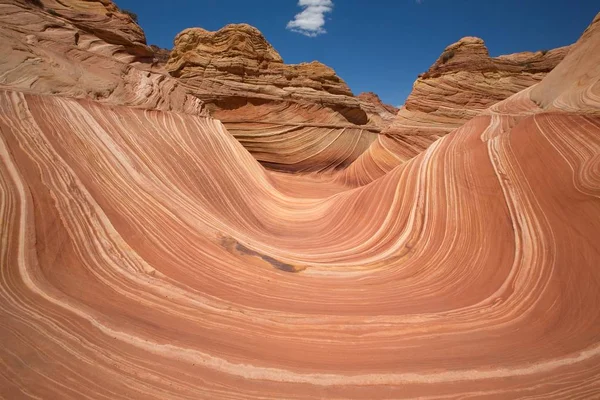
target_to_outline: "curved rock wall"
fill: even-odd
[[[286,179],[264,170],[218,121],[189,115],[102,106],[91,102],[4,92],[0,97],[0,182],[2,190],[1,319],[3,373],[0,378],[4,396],[17,399],[23,391],[41,397],[181,398],[308,398],[323,397],[384,399],[431,395],[520,397],[534,393],[545,398],[600,394],[600,357],[598,297],[597,242],[579,239],[600,234],[600,178],[595,160],[600,150],[600,117],[578,113],[544,113],[524,94],[489,115],[481,115],[432,145],[428,150],[368,185],[353,190],[309,178]]]
[[[0,88],[29,92],[90,99],[117,105],[126,105],[150,109],[169,110],[196,113],[202,113],[202,104],[182,84],[165,73],[154,70],[151,64],[153,51],[146,45],[143,31],[130,17],[119,12],[117,7],[110,1],[62,1],[44,0],[39,2],[14,0],[0,3]]]
[[[144,109],[70,98],[0,89],[0,398],[116,399],[274,399],[525,398],[562,399],[600,397],[600,243],[600,131],[599,15],[558,67],[541,82],[495,104],[409,160],[392,168],[393,158],[399,152],[387,136],[379,136],[369,151],[341,173],[285,174],[266,170],[216,119],[186,113]],[[392,169],[378,177],[372,166],[382,160],[381,170]]]
[[[388,126],[393,118],[392,110],[372,98],[355,98],[345,82],[330,68],[316,61],[295,65],[284,64],[282,58],[257,29],[246,24],[231,24],[213,33],[197,27],[185,30],[175,37],[175,45],[166,68],[174,76],[191,87],[194,95],[203,101],[210,114],[220,119],[256,158],[271,169],[298,172],[330,170],[346,167],[366,150],[382,127]]]
[[[546,51],[518,53],[491,58],[482,39],[474,37],[466,37],[447,47],[438,59],[427,72],[419,76],[405,104],[399,111],[394,120],[382,130],[383,137],[361,156],[352,170],[360,169],[374,180],[380,177],[398,165],[416,156],[442,137],[483,112],[491,106],[541,81],[569,53],[570,47],[564,47]],[[346,181],[354,181],[356,174],[350,170],[339,179]],[[390,149],[393,153],[390,157]]]

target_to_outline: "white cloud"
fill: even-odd
[[[294,19],[288,22],[287,29],[310,37],[314,37],[327,32],[323,27],[325,24],[325,14],[333,11],[333,4],[332,0],[298,0],[298,6],[303,7],[303,11],[295,15]]]

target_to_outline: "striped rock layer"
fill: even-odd
[[[354,169],[347,182],[332,174],[293,175],[268,171],[214,118],[186,113],[158,110],[14,90],[0,91],[0,397],[10,399],[258,399],[541,398],[546,399],[597,398],[600,394],[600,247],[596,239],[600,234],[600,13],[562,62],[538,84],[499,102],[378,179],[360,185],[364,170]]]
[[[178,34],[166,68],[170,74],[191,87],[195,96],[202,100],[212,116],[221,120],[232,134],[264,165],[272,169],[297,172],[305,172],[342,169],[356,159],[376,138],[381,129],[392,122],[395,110],[372,97],[354,97],[346,83],[329,67],[316,61],[294,65],[285,64],[279,54],[256,28],[246,24],[231,24],[213,33],[198,27],[187,29]]]
[[[90,99],[110,104],[125,105],[147,109],[172,110],[197,114],[202,112],[202,104],[184,85],[166,73],[153,67],[153,50],[147,46],[143,30],[109,0],[82,1],[78,0],[8,0],[0,3],[0,88],[39,94],[47,94]]]
[[[490,57],[483,40],[475,37],[466,37],[447,47],[428,71],[420,75],[394,123],[387,132],[393,135],[443,135],[460,126],[494,104],[538,82],[560,62],[568,52],[569,46],[547,51],[517,53],[494,58]]]
[[[427,72],[421,74],[413,86],[413,90],[394,120],[383,129],[382,133],[372,145],[357,161],[352,169],[360,169],[363,181],[368,182],[383,175],[398,165],[414,157],[427,148],[438,139],[457,128],[495,104],[539,82],[567,55],[569,46],[546,51],[518,53],[491,58],[482,39],[471,37],[466,37],[447,47],[438,59]]]

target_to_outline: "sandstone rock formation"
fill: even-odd
[[[112,104],[164,110],[175,110],[196,113],[201,112],[201,102],[177,81],[166,74],[151,70],[153,50],[145,45],[145,36],[140,27],[124,14],[109,0],[86,1],[80,0],[43,0],[39,1],[11,0],[0,3],[0,84],[0,88],[15,89],[24,92],[40,93],[92,99]]]
[[[363,92],[358,95],[357,98],[366,103],[368,103],[378,108],[381,108],[392,114],[396,114],[399,110],[399,109],[393,106],[383,103],[377,94],[372,92]]]
[[[382,102],[378,95],[372,92],[362,92],[357,97],[361,103],[361,108],[367,112],[372,122],[376,125],[385,128],[391,124],[399,110],[397,108]]]
[[[13,90],[0,90],[0,397],[10,399],[265,399],[536,398],[597,398],[600,392],[600,246],[600,146],[600,13],[562,62],[540,82],[488,108],[414,157],[375,180],[370,170],[351,167],[350,188],[334,174],[292,175],[266,170],[216,119],[189,113],[142,109],[103,101],[47,95],[45,86],[10,80]],[[90,70],[86,60],[98,53],[69,49],[68,65]],[[36,64],[11,60],[28,80],[38,70]],[[15,40],[16,27],[1,18],[2,36]],[[279,112],[297,115],[306,105],[298,101]],[[315,107],[315,120],[333,118],[327,107]],[[394,156],[386,136],[378,136],[376,144]],[[65,46],[61,40],[48,39],[38,30],[46,45]],[[23,14],[25,7],[12,3],[6,10]],[[58,56],[40,53],[42,65]],[[271,102],[243,106],[259,110]],[[33,26],[44,24],[34,12]],[[28,51],[41,52],[40,47],[24,47]]]
[[[198,29],[187,30],[178,35],[173,52],[146,45],[144,33],[137,24],[110,1],[62,1],[44,0],[38,4],[16,0],[0,4],[0,53],[9,55],[0,64],[0,87],[22,91],[92,99],[112,104],[195,113],[211,113],[224,122],[230,131],[266,166],[287,171],[307,171],[334,170],[346,167],[368,148],[382,128],[390,124],[393,117],[385,107],[372,101],[355,98],[345,83],[328,67],[318,62],[296,65],[284,65],[279,55],[256,29],[247,25],[232,25],[214,33]]]
[[[317,61],[295,65],[286,65],[279,54],[256,28],[246,24],[231,24],[213,33],[200,28],[186,29],[177,36],[166,68],[170,73],[192,88],[194,95],[201,99],[211,114],[222,121],[228,129],[264,166],[289,171],[309,171],[342,168],[351,163],[375,140],[380,129],[390,123],[391,115],[385,106],[356,98],[343,80],[330,68]]]
[[[416,156],[444,135],[459,127],[491,106],[541,81],[565,56],[569,51],[569,46],[547,51],[517,53],[491,58],[482,39],[474,37],[466,37],[447,47],[430,69],[419,76],[405,104],[399,111],[395,119],[383,129],[382,134],[340,178],[344,182],[366,183],[382,176],[400,164]]]
[[[144,32],[132,19],[127,13],[122,11],[110,0],[47,0],[29,1],[24,3],[40,3],[42,9],[53,16],[66,19],[74,26],[82,31],[91,34],[106,43],[121,46],[118,50],[139,57],[150,57],[152,53],[151,49],[147,46]]]
[[[367,117],[345,82],[330,68],[318,62],[314,62],[295,65],[286,65],[279,54],[267,41],[258,29],[246,24],[231,24],[213,33],[200,28],[189,28],[177,35],[167,68],[173,76],[180,78],[195,88],[198,95],[210,108],[219,109],[236,107],[240,101],[258,99],[279,101],[284,100],[302,100],[331,106],[344,114],[348,122],[365,125]]]
[[[154,62],[164,67],[167,63],[170,57],[170,50],[158,47],[159,46],[154,45],[150,45],[151,49],[153,50],[153,54]]]
[[[442,54],[429,70],[420,76],[414,84],[413,89],[393,126],[387,132],[394,135],[443,135],[460,126],[492,105],[538,82],[560,62],[568,52],[569,46],[548,51],[526,52],[491,58],[482,39],[472,37],[466,37],[447,47]]]
[[[600,14],[598,14],[592,23],[585,31],[580,39],[569,54],[568,58],[559,64],[540,84],[535,86],[531,92],[531,99],[546,110],[552,111],[557,110],[571,112],[582,112],[598,114],[600,98],[597,96],[600,92],[600,42],[597,37],[600,30]]]

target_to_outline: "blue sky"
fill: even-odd
[[[548,49],[574,43],[600,10],[599,0],[332,0],[169,0],[116,0],[117,6],[136,12],[150,44],[171,49],[174,36],[183,29],[196,26],[214,31],[229,23],[248,23],[258,28],[279,52],[287,64],[318,60],[334,68],[340,77],[346,81],[355,94],[365,91],[374,91],[388,104],[401,105],[410,92],[417,75],[429,68],[446,46],[465,36],[477,36],[483,38],[492,56],[530,50]]]

